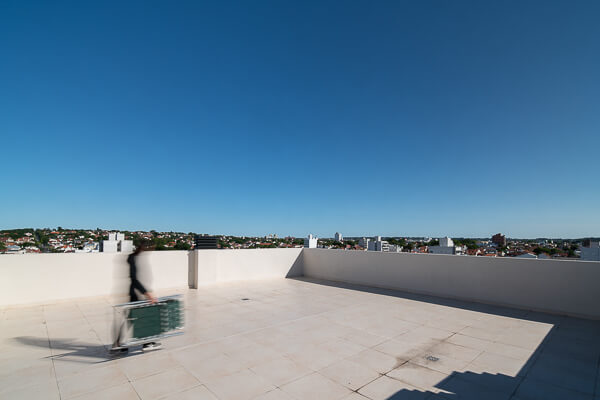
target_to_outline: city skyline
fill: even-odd
[[[492,233],[478,236],[474,235],[453,235],[449,234],[435,235],[414,235],[388,234],[384,235],[380,234],[346,234],[340,232],[317,234],[311,231],[304,234],[293,235],[295,234],[270,232],[259,234],[235,234],[224,232],[214,232],[191,230],[175,230],[169,229],[165,230],[155,229],[134,229],[97,227],[93,228],[85,227],[63,226],[51,226],[37,227],[29,226],[25,227],[1,228],[0,233],[7,231],[32,229],[37,230],[70,231],[94,231],[98,230],[106,232],[146,232],[195,234],[202,235],[230,237],[238,237],[261,238],[265,237],[274,238],[284,238],[288,237],[299,238],[306,238],[309,234],[319,239],[334,239],[337,233],[341,233],[344,239],[375,238],[373,237],[392,238],[427,238],[431,239],[450,238],[454,238],[492,240],[496,234],[505,235],[507,239],[522,240],[550,239],[565,240],[576,240],[595,239],[600,237],[592,235],[586,236],[563,237],[557,236],[547,236],[525,237],[506,235],[500,232]]]
[[[339,231],[347,235],[483,237],[501,231],[515,237],[584,237],[600,235],[598,170],[600,67],[600,2],[583,2],[575,6],[560,1],[484,3],[473,1],[370,4],[349,2],[201,4],[195,2],[127,4],[22,1],[4,3],[0,15],[0,38],[5,60],[0,66],[0,128],[3,150],[0,166],[5,173],[4,191],[0,199],[0,230],[28,226],[111,226],[115,228],[219,232],[241,235],[289,234],[299,236]]]

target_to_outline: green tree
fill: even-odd
[[[174,250],[189,250],[191,249],[191,245],[186,242],[182,241],[177,241],[177,242],[174,248],[176,249]]]
[[[479,248],[475,239],[463,238],[453,238],[453,242],[457,245],[466,245],[468,249],[472,249],[471,250]]]
[[[406,243],[405,239],[401,238],[402,239],[392,238],[385,238],[386,241],[390,244],[404,247],[406,244]]]

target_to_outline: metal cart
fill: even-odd
[[[114,322],[114,340],[110,352],[115,353],[123,352],[134,346],[155,343],[162,338],[183,334],[184,328],[184,309],[181,294],[157,298],[157,302],[153,304],[149,301],[140,301],[120,304],[113,307]]]

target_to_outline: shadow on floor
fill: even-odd
[[[81,342],[74,339],[69,338],[67,339],[55,339],[50,341],[51,349],[58,354],[46,357],[47,358],[76,362],[84,364],[88,364],[109,361],[116,357],[110,354],[106,346],[97,344]],[[49,342],[47,338],[25,336],[15,337],[13,340],[25,345],[45,348],[49,348]],[[118,356],[122,357],[137,354],[135,353],[126,353]]]
[[[600,400],[600,321],[587,320],[559,315],[550,314],[450,299],[386,289],[300,277],[295,279],[316,284],[400,298],[472,311],[553,325],[542,341],[515,376],[467,371],[463,372],[455,371],[434,386],[439,392],[403,389],[397,392],[385,400],[444,400],[549,400],[553,399],[570,400]]]

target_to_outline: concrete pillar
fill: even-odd
[[[194,289],[198,289],[198,273],[197,250],[189,250],[188,253],[188,284],[189,288]]]

